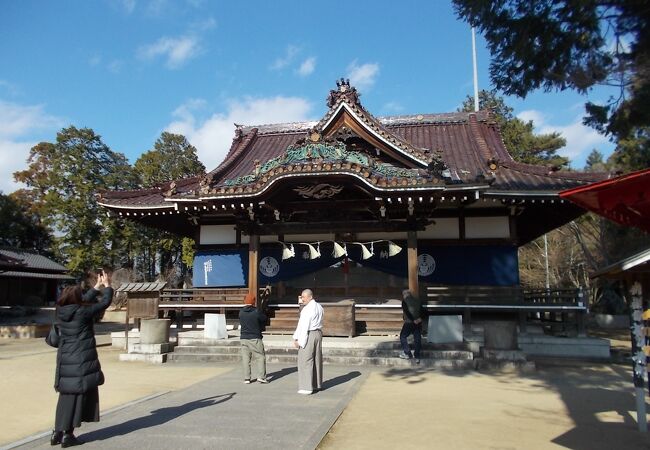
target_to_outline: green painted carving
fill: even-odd
[[[389,164],[379,164],[374,167],[374,171],[388,178],[394,177],[407,178],[415,178],[419,176],[417,170],[409,169],[398,168],[393,166]]]
[[[304,162],[316,159],[331,162],[344,162],[361,165],[368,168],[384,177],[393,177],[414,178],[418,176],[418,170],[398,168],[388,164],[378,163],[372,158],[364,153],[355,151],[348,151],[344,143],[340,142],[332,143],[309,142],[298,145],[291,145],[286,149],[285,154],[267,161],[255,173],[227,180],[223,183],[227,186],[247,185],[254,182],[265,174],[279,166]]]

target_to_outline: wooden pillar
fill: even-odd
[[[419,298],[420,294],[419,292],[418,273],[418,263],[417,240],[417,235],[416,231],[408,231],[407,236],[407,243],[408,251],[407,249],[408,263],[408,287],[413,295]]]
[[[646,371],[646,356],[643,350],[645,343],[643,316],[643,309],[644,311],[642,286],[639,281],[628,275],[626,282],[626,289],[629,295],[630,316],[633,369],[633,379],[635,390],[638,430],[641,432],[647,432],[647,425],[645,397],[645,385],[644,374]]]
[[[260,243],[259,235],[251,234],[249,238],[249,268],[248,285],[249,293],[255,295],[257,305],[259,302],[258,275],[259,255],[259,241]]]

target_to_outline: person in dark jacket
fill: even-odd
[[[99,402],[98,387],[104,383],[104,378],[96,349],[94,326],[95,319],[111,304],[113,293],[109,276],[103,271],[98,276],[97,284],[82,296],[82,288],[78,285],[65,287],[58,298],[56,312],[56,323],[60,331],[59,347],[57,353],[54,389],[59,393],[55,419],[55,425],[51,438],[51,445],[61,444],[63,448],[82,444],[73,434],[74,428],[79,427],[82,422],[99,422]],[[99,289],[103,286],[101,293]]]
[[[402,353],[398,356],[403,359],[410,359],[414,357],[416,363],[420,363],[421,343],[422,317],[422,308],[420,300],[414,297],[409,290],[403,290],[403,297],[402,306],[404,323],[400,333],[400,341],[402,349]],[[414,340],[414,355],[412,355],[407,339],[410,334],[413,334]]]
[[[251,366],[254,366],[253,371],[254,379],[263,384],[268,383],[266,376],[266,371],[265,352],[262,333],[264,329],[267,319],[266,315],[262,312],[255,308],[255,296],[249,293],[244,300],[245,306],[239,311],[241,352],[244,375],[244,383],[248,385],[251,381]]]

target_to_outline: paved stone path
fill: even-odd
[[[85,442],[83,449],[158,449],[162,448],[223,449],[314,449],[342,412],[367,375],[367,368],[325,366],[324,390],[308,397],[297,394],[297,368],[269,365],[268,371],[271,382],[266,385],[255,383],[244,386],[239,368],[183,389],[135,404],[103,416],[100,423],[84,424],[76,431],[79,438]],[[18,448],[24,449],[30,448],[51,449],[49,438],[36,440]]]

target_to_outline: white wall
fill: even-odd
[[[236,244],[236,233],[235,226],[231,224],[232,225],[202,225],[200,229],[200,245],[230,244]]]
[[[502,217],[465,217],[465,234],[467,239],[494,238],[510,238],[509,219],[506,215]]]
[[[202,225],[200,233],[200,245],[236,244],[236,231],[234,225]],[[269,235],[267,236],[260,236],[260,243],[274,242],[278,241],[278,235]],[[242,234],[241,239],[241,244],[247,244],[249,241],[249,236]]]
[[[458,218],[437,218],[434,219],[436,223],[426,227],[424,231],[418,231],[417,235],[418,239],[459,239],[459,225]]]

